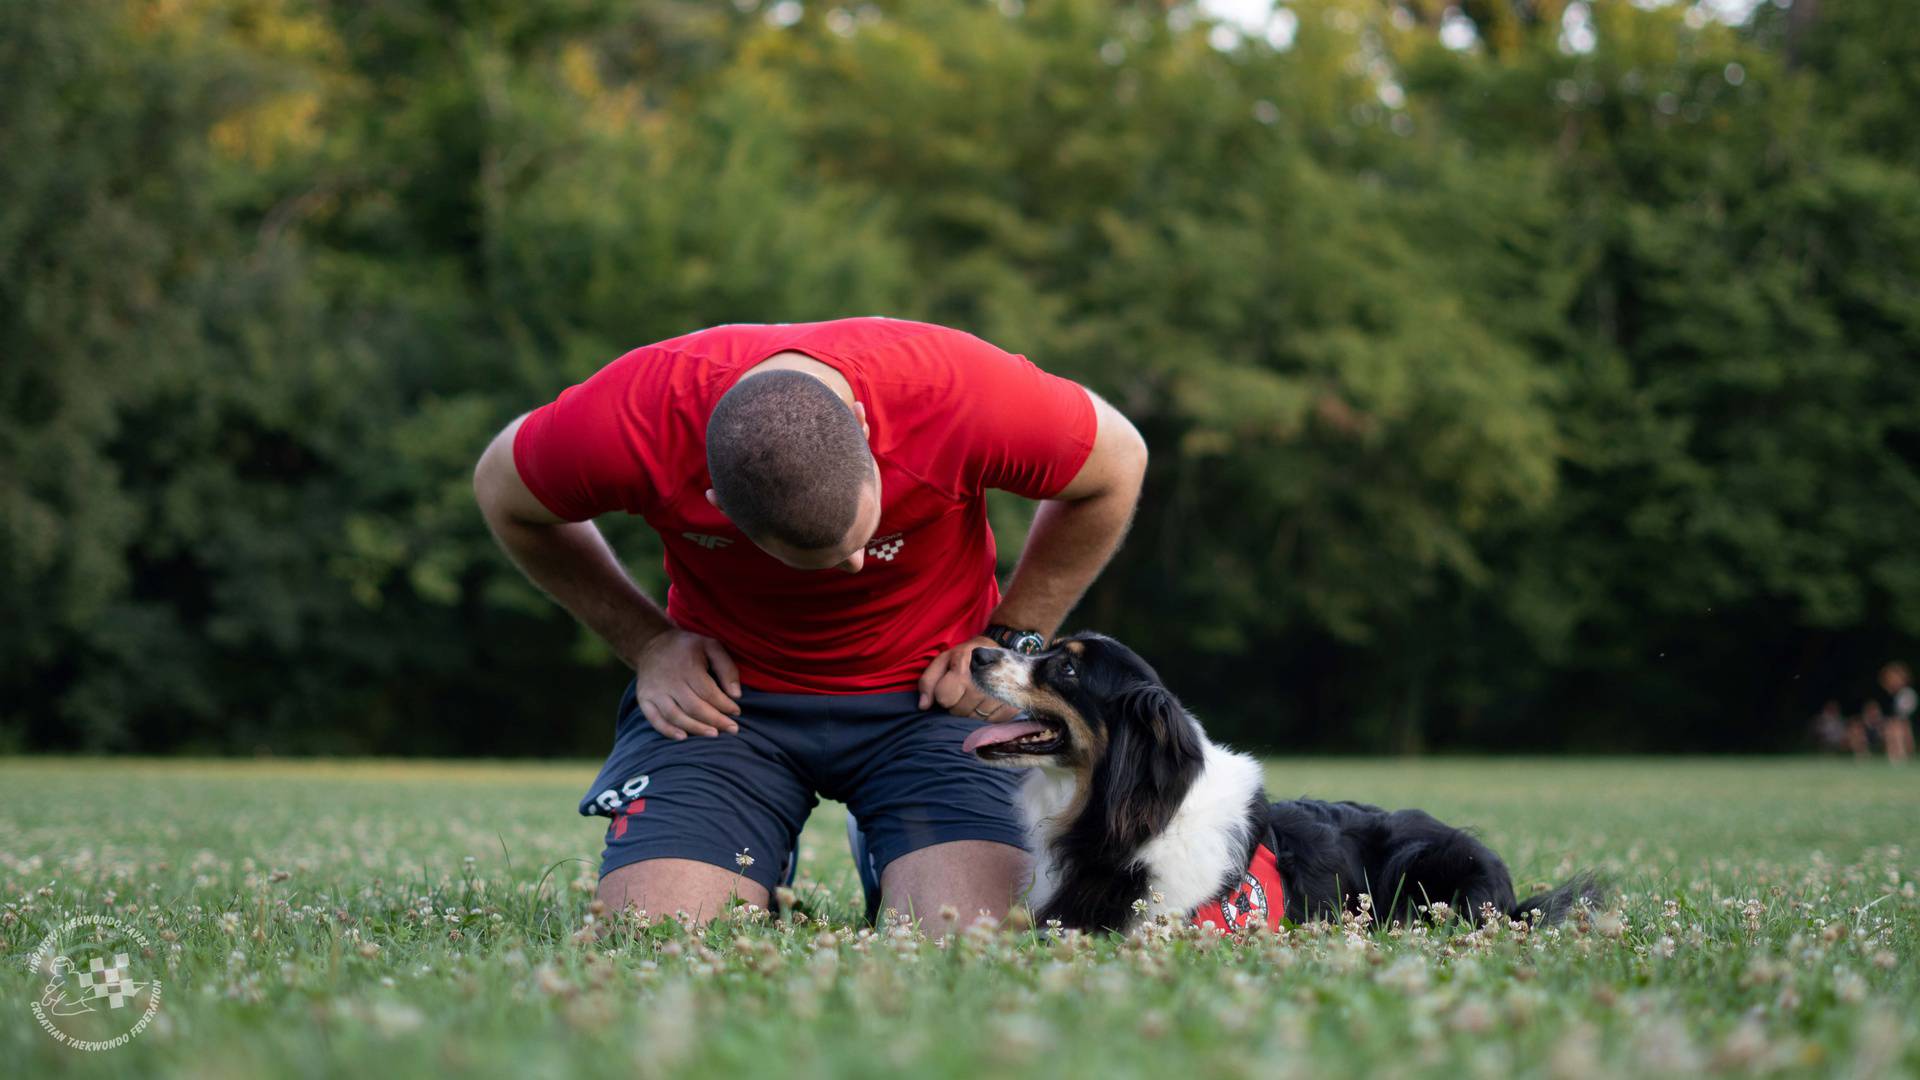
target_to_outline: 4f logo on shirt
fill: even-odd
[[[892,561],[904,545],[904,533],[895,533],[887,536],[873,539],[866,545],[866,552],[869,557],[885,561]]]
[[[734,541],[730,538],[684,531],[681,536],[707,550],[712,550],[728,546]]]

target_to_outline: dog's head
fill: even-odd
[[[1201,769],[1204,741],[1198,725],[1145,661],[1118,641],[1090,632],[1069,637],[1031,657],[994,648],[974,651],[971,672],[979,688],[1022,711],[1014,720],[976,729],[962,747],[985,761],[1009,767],[1048,766],[1070,769],[1078,776],[1077,828],[1098,836],[1100,847],[1128,851],[1162,830]]]
[[[963,747],[983,760],[1012,767],[1045,766],[1088,769],[1120,747],[1147,749],[1157,745],[1197,747],[1196,727],[1150,665],[1125,645],[1102,635],[1084,632],[1060,640],[1046,650],[1029,656],[992,647],[974,650],[971,675],[980,689],[1022,711],[1013,721],[982,727],[969,735]]]

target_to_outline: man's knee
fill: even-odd
[[[763,886],[736,872],[694,860],[665,858],[640,861],[612,870],[600,878],[597,895],[611,914],[634,908],[657,917],[685,912],[703,924],[729,909],[737,900],[766,907],[770,896]]]
[[[995,919],[1003,919],[1029,875],[1030,860],[1026,852],[1017,847],[992,841],[964,840],[933,845],[898,857],[885,868],[882,877],[884,906],[914,916],[929,933],[950,933],[967,925],[983,913]]]

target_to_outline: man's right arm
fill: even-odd
[[[525,416],[510,423],[491,443],[475,467],[475,497],[495,538],[528,577],[611,646],[620,658],[635,669],[641,710],[653,727],[670,737],[737,731],[739,685],[737,668],[718,641],[676,629],[660,608],[638,588],[592,521],[566,522],[545,507],[523,481],[514,460],[514,440]]]

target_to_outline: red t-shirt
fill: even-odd
[[[984,491],[994,487],[1036,499],[1052,497],[1076,476],[1091,450],[1097,419],[1085,390],[970,335],[938,326],[880,317],[804,324],[722,326],[636,349],[526,417],[513,443],[517,470],[535,497],[562,519],[579,521],[616,509],[643,516],[664,541],[669,617],[681,628],[718,639],[737,661],[744,685],[768,691],[845,694],[910,688],[938,652],[980,633],[999,598]],[[705,433],[711,410],[742,372],[785,350],[805,354],[840,371],[865,407],[881,481],[882,514],[860,573],[796,570],[763,553],[708,502]]]

